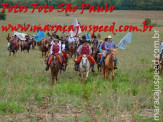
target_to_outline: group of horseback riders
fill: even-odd
[[[79,70],[79,65],[81,61],[83,55],[87,55],[87,57],[89,60],[92,71],[93,72],[95,72],[94,65],[95,67],[95,57],[92,56],[93,49],[90,45],[92,44],[96,46],[98,50],[96,50],[96,52],[102,54],[98,63],[98,64],[100,67],[104,59],[111,51],[111,49],[115,49],[117,48],[115,44],[112,40],[112,37],[109,35],[107,39],[106,37],[104,43],[101,39],[99,42],[96,36],[94,36],[92,41],[86,39],[86,36],[78,36],[74,38],[69,35],[67,35],[65,39],[57,37],[58,36],[49,36],[49,40],[51,44],[50,53],[50,54],[47,59],[46,64],[47,64],[45,70],[48,71],[51,63],[51,58],[52,60],[53,55],[56,55],[59,61],[62,65],[61,69],[64,70],[65,70],[64,64],[66,59],[69,57],[69,45],[70,43],[74,43],[78,46],[77,47],[75,54],[75,60],[74,58],[75,63],[75,67],[74,70],[77,71]],[[118,61],[117,57],[114,62],[115,63],[114,67],[115,65],[114,69],[117,69],[117,59]]]

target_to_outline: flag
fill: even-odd
[[[127,45],[127,43],[131,43],[132,33],[130,32],[128,32],[123,39],[119,42],[118,47],[120,49],[126,49]]]
[[[46,36],[44,32],[39,30],[38,30],[35,35],[34,38],[35,40],[36,38],[36,42],[38,42],[45,38]]]
[[[24,33],[20,33],[16,31],[14,31],[14,35],[15,35],[21,40],[26,40],[25,36],[28,35]]]
[[[87,30],[86,32],[86,40],[91,40],[91,38]]]
[[[75,33],[79,34],[81,33],[81,29],[79,24],[77,20],[77,18],[75,18],[75,20],[73,22],[73,27],[75,30],[74,31],[70,31],[71,37],[73,37],[77,34]],[[79,27],[77,31],[77,28],[76,27],[78,26]],[[78,33],[76,32],[78,31]]]

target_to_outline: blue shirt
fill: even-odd
[[[101,54],[102,50],[102,47],[103,43],[101,43],[99,47],[99,51]]]
[[[116,48],[116,44],[112,41],[111,42],[107,41],[105,44],[105,48],[107,51],[111,48],[112,49]]]
[[[163,42],[161,42],[160,47],[162,51],[163,48]]]

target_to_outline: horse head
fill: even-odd
[[[111,49],[111,56],[113,60],[113,62],[116,58],[117,49]]]
[[[88,59],[86,55],[83,55],[82,58],[81,63],[82,61],[82,67],[86,68],[87,67],[87,63],[89,63]]]
[[[54,55],[53,59],[52,63],[53,61],[53,67],[56,67],[59,63],[58,59],[56,55]]]

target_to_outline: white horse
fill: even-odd
[[[90,63],[89,60],[86,55],[83,55],[81,61],[79,65],[79,73],[81,74],[79,74],[81,78],[81,82],[83,79],[83,72],[86,72],[86,80],[87,80],[89,72],[90,67]]]

